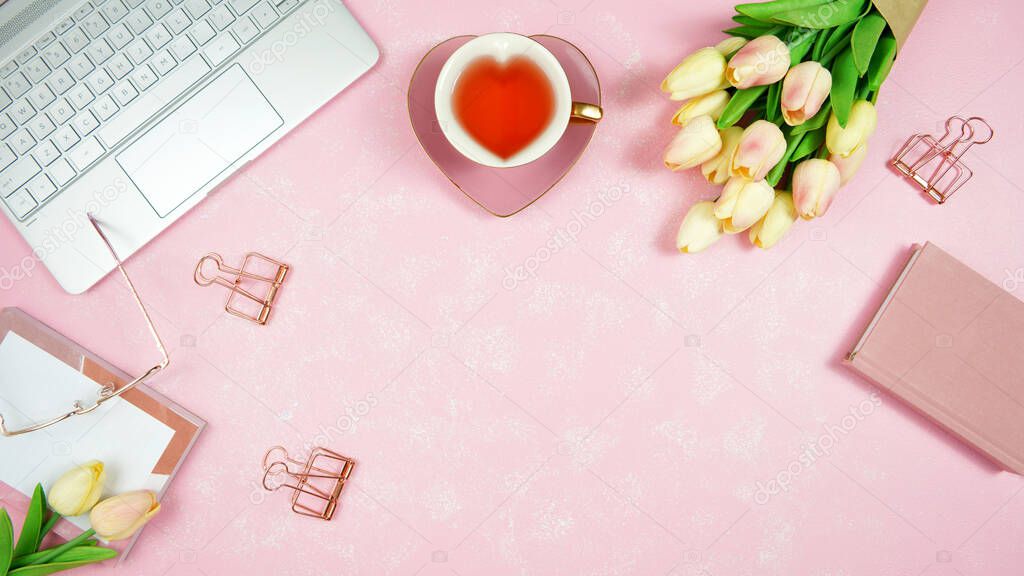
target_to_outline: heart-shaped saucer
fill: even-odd
[[[421,146],[438,168],[466,195],[490,213],[500,217],[508,217],[526,208],[558,183],[576,163],[588,146],[597,127],[597,123],[585,121],[571,121],[563,136],[553,148],[542,157],[528,164],[512,168],[492,168],[478,164],[462,156],[448,141],[440,129],[434,107],[434,97],[438,76],[444,64],[455,51],[475,36],[460,36],[444,41],[430,50],[420,63],[413,75],[408,93],[408,104],[411,123]],[[585,55],[574,45],[560,38],[546,35],[530,36],[550,51],[561,62],[569,81],[573,100],[601,106],[600,84],[595,70]]]

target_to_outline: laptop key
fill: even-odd
[[[55,100],[55,96],[49,87],[44,84],[40,84],[29,92],[27,97],[36,110],[41,110],[47,106]]]
[[[88,45],[89,40],[85,33],[79,28],[75,28],[75,29],[63,36],[66,47],[73,53],[78,53]]]
[[[103,154],[105,150],[95,137],[90,136],[82,140],[81,144],[78,145],[67,153],[66,157],[73,167],[80,172],[98,160]]]
[[[145,41],[140,38],[130,44],[126,50],[129,57],[134,64],[138,65],[145,61],[153,52]]]
[[[124,24],[119,23],[114,26],[106,36],[106,38],[114,48],[116,50],[120,50],[132,40],[132,35]]]
[[[60,157],[60,153],[52,142],[47,140],[38,145],[31,153],[32,157],[35,158],[38,163],[44,166],[47,166]]]
[[[52,121],[44,114],[39,114],[31,120],[28,126],[29,130],[36,140],[41,140],[53,132],[56,128]]]
[[[15,127],[14,123],[7,114],[0,113],[0,138],[7,138],[14,131]]]
[[[14,98],[18,98],[25,94],[30,89],[31,85],[29,82],[21,72],[17,72],[0,81],[0,84],[10,97]]]
[[[186,36],[181,36],[173,41],[169,47],[174,56],[180,61],[184,60],[190,55],[195,52],[196,48],[190,39]]]
[[[76,132],[80,137],[84,137],[94,131],[98,126],[98,122],[91,111],[86,110],[82,112],[72,121],[72,125]]]
[[[0,67],[0,79],[8,76],[18,69],[18,65],[17,61],[12,60],[7,62],[4,66]]]
[[[234,21],[234,17],[225,5],[217,5],[206,18],[217,30],[223,30],[229,26]]]
[[[142,10],[137,10],[131,12],[125,21],[134,34],[141,34],[153,24],[153,20]]]
[[[2,90],[0,90],[0,110],[3,110],[12,103],[12,99]]]
[[[177,64],[175,60],[167,50],[160,50],[151,60],[152,65],[161,76],[168,74]]]
[[[0,170],[2,170],[8,166],[15,161],[17,157],[11,149],[7,145],[0,142]]]
[[[186,0],[184,3],[184,7],[187,12],[193,19],[197,19],[210,10],[210,4],[205,0]]]
[[[119,0],[112,0],[103,5],[101,10],[107,18],[109,22],[113,23],[118,21],[128,13],[127,7]]]
[[[265,29],[272,25],[277,19],[277,13],[265,0],[256,6],[252,14],[253,17],[261,28]]]
[[[37,162],[31,157],[24,157],[5,168],[0,174],[0,197],[8,197],[16,191],[36,174],[40,172],[40,168]]]
[[[29,104],[27,100],[22,99],[12,106],[9,111],[10,117],[14,120],[15,124],[20,126],[25,124],[34,116],[35,112],[34,108]]]
[[[35,144],[35,140],[28,131],[27,129],[22,128],[12,136],[10,143],[16,153],[20,155],[25,155]]]
[[[179,35],[191,24],[191,20],[189,18],[181,8],[175,8],[164,21],[174,35]]]
[[[57,125],[63,124],[73,117],[74,113],[74,109],[71,104],[69,104],[67,100],[62,98],[55,103],[47,110],[47,114],[53,122]]]
[[[36,49],[32,47],[28,47],[16,56],[15,60],[18,64],[22,65],[29,61],[37,53]]]
[[[50,69],[43,61],[41,57],[36,57],[25,65],[23,68],[24,72],[33,83],[39,83],[50,73]]]
[[[145,5],[146,10],[154,20],[158,20],[162,18],[171,10],[171,4],[166,0],[149,0]]]
[[[115,86],[111,93],[117,102],[122,106],[126,105],[138,96],[138,92],[128,80],[123,80]]]
[[[99,39],[88,45],[87,53],[92,63],[98,66],[102,64],[114,54],[113,50],[106,41],[107,40]]]
[[[62,68],[52,74],[48,82],[48,83],[52,90],[57,94],[63,94],[69,90],[75,83],[71,76],[66,69]]]
[[[77,134],[70,125],[66,125],[56,132],[52,139],[55,144],[62,152],[66,152],[80,140]]]
[[[56,187],[45,174],[39,174],[31,180],[26,186],[26,188],[32,196],[35,201],[41,204],[56,192]]]
[[[36,208],[38,204],[33,199],[27,189],[23,189],[5,200],[11,210],[17,219],[23,219],[28,216],[31,211]]]
[[[92,6],[87,2],[77,9],[75,11],[72,15],[72,18],[77,21],[80,21],[86,17],[92,10]]]
[[[154,84],[157,79],[157,75],[148,64],[145,64],[132,73],[131,79],[136,86],[141,90],[145,90]]]
[[[102,122],[110,118],[117,112],[119,108],[108,95],[102,95],[91,108],[92,111]]]
[[[236,51],[240,48],[239,44],[229,33],[218,37],[208,46],[205,48],[203,53],[209,61],[211,65],[215,67],[226,60]]]
[[[249,17],[243,16],[239,20],[232,28],[231,32],[236,35],[241,43],[246,44],[258,35],[258,30]]]
[[[133,66],[123,53],[118,53],[107,62],[106,69],[115,80],[119,80],[128,74],[133,68]]]
[[[67,161],[65,158],[58,158],[54,163],[47,167],[47,173],[58,186],[63,186],[75,177],[75,171]]]
[[[231,6],[235,13],[240,15],[243,14],[255,5],[259,0],[229,0],[228,2]]]
[[[101,94],[113,85],[113,80],[105,69],[99,69],[87,78],[86,82],[94,94]]]
[[[196,24],[191,31],[192,36],[196,43],[201,46],[204,45],[215,36],[215,32],[210,24],[204,21],[203,21]]]
[[[63,35],[74,27],[74,20],[71,18],[65,18],[64,20],[60,21],[54,30],[58,35]]]
[[[171,38],[171,35],[163,24],[158,24],[150,29],[145,35],[146,40],[154,50],[158,50],[169,42]]]
[[[110,26],[99,12],[93,12],[82,21],[82,27],[89,36],[94,39],[99,38]]]
[[[43,51],[43,59],[49,64],[51,68],[55,69],[70,59],[70,54],[59,41],[53,43]]]
[[[77,110],[81,110],[90,104],[94,100],[94,96],[87,86],[79,84],[69,92],[68,97]]]

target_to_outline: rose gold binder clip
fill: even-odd
[[[246,255],[241,267],[236,269],[226,265],[219,254],[211,253],[201,259],[195,269],[194,279],[197,284],[204,287],[217,284],[231,291],[224,309],[231,314],[254,322],[261,325],[267,324],[280,288],[283,284],[290,269],[288,265],[257,253],[250,253]],[[206,275],[203,268],[212,263],[216,269],[213,276]],[[268,273],[256,273],[256,268],[265,269]],[[261,292],[262,296],[255,295],[253,291]]]
[[[910,137],[892,161],[892,165],[905,176],[915,182],[927,194],[939,204],[943,204],[973,176],[973,171],[963,163],[961,158],[973,145],[987,143],[994,135],[993,129],[983,118],[973,117],[966,119],[954,115],[946,121],[944,135],[938,140],[932,135],[920,134]]]
[[[269,491],[276,491],[282,488],[287,488],[293,490],[291,498],[293,512],[299,514],[330,521],[333,517],[341,494],[349,477],[355,466],[355,461],[330,450],[318,447],[313,449],[305,463],[289,456],[282,446],[274,446],[265,453],[263,460],[263,487]]]

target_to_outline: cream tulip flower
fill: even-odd
[[[722,146],[722,141],[714,121],[707,115],[695,118],[688,123],[679,131],[667,148],[664,154],[664,162],[667,167],[674,171],[691,168],[702,164],[718,154]]]
[[[873,104],[865,100],[854,102],[845,128],[841,127],[834,112],[831,116],[826,131],[826,142],[828,150],[833,154],[844,158],[852,155],[861,147],[865,145],[877,126],[877,113]]]
[[[713,47],[708,47],[698,50],[684,59],[664,80],[661,85],[661,90],[670,94],[671,100],[684,100],[706,94],[728,87],[729,83],[725,79],[726,61],[724,55]]]
[[[841,179],[840,172],[836,165],[826,159],[810,159],[802,162],[795,167],[792,178],[793,198],[797,213],[803,218],[808,220],[825,215],[840,187]]]
[[[856,149],[849,157],[842,157],[834,154],[830,155],[829,160],[839,169],[841,186],[845,186],[854,176],[860,168],[868,153],[868,145],[864,144]]]
[[[714,214],[722,223],[723,230],[727,233],[734,234],[744,231],[755,224],[764,216],[771,206],[775,197],[775,193],[772,187],[764,180],[753,181],[739,176],[734,176],[726,183],[721,195],[714,205]]]
[[[740,141],[732,162],[732,171],[733,175],[755,181],[764,179],[767,175],[781,160],[785,154],[787,145],[785,137],[780,128],[773,123],[765,120],[758,120],[746,128]]]
[[[788,233],[798,217],[794,204],[792,194],[788,192],[778,192],[771,207],[762,219],[749,229],[749,238],[751,243],[763,249],[770,249]]]
[[[671,123],[681,126],[685,126],[688,122],[697,117],[705,115],[710,116],[713,120],[717,121],[724,110],[730,99],[730,95],[724,90],[719,90],[705,95],[696,97],[684,103],[674,116]]]
[[[51,508],[62,516],[69,517],[79,516],[91,510],[98,501],[101,495],[106,475],[103,462],[97,461],[91,461],[76,467],[64,474],[52,485],[46,497]]]
[[[745,44],[728,62],[725,73],[725,77],[731,85],[739,89],[743,89],[772,84],[783,79],[790,68],[791,58],[788,46],[777,37],[772,35],[765,35],[754,39]]]
[[[741,37],[729,37],[719,42],[714,48],[727,57],[727,58],[737,52],[747,44],[748,40]]]
[[[798,64],[789,70],[784,80],[780,95],[780,103],[782,115],[786,123],[790,126],[796,126],[802,124],[817,114],[830,94],[832,83],[831,73],[818,62],[807,61]]]
[[[722,142],[722,148],[716,156],[701,165],[701,171],[708,182],[717,185],[724,185],[732,175],[732,163],[734,155],[744,131],[742,127],[732,126],[720,131]]]
[[[149,491],[136,491],[122,494],[106,499],[95,506],[90,513],[90,523],[97,536],[106,541],[124,540],[130,537],[160,511],[160,505],[157,501],[154,493]]]
[[[682,253],[693,253],[700,252],[720,239],[723,235],[722,222],[714,215],[714,203],[710,201],[704,201],[693,205],[688,212],[680,226],[677,236],[677,249]]]

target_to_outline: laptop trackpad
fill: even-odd
[[[155,125],[116,157],[118,162],[160,216],[165,217],[218,176],[283,124],[282,119],[241,67],[236,64],[192,97],[167,117]]]

